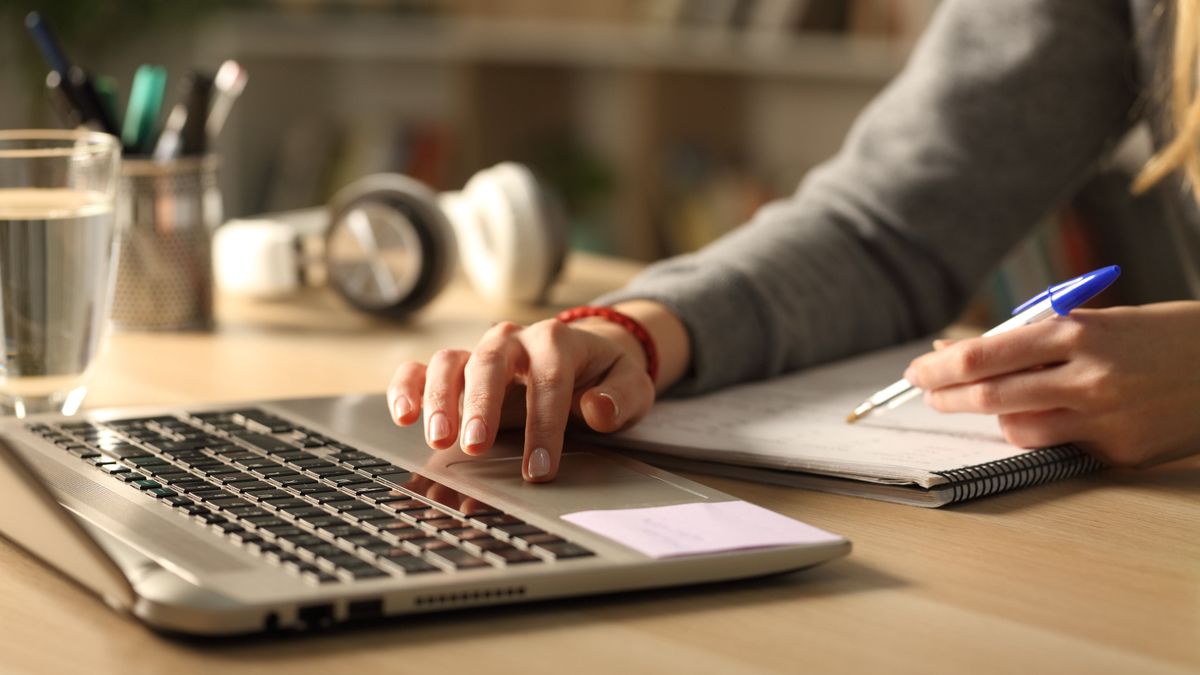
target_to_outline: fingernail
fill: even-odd
[[[550,470],[550,453],[544,448],[534,448],[531,454],[528,464],[528,473],[530,478],[540,478],[549,474]]]
[[[911,384],[916,376],[916,370],[910,366],[904,371],[903,378],[908,380]]]
[[[410,400],[405,396],[400,396],[395,400],[393,413],[396,420],[400,420],[407,416],[412,410],[412,406]]]
[[[618,419],[620,415],[619,407],[614,397],[610,393],[602,392],[597,395],[609,401],[612,409],[611,414],[611,419]]]
[[[448,437],[450,433],[448,421],[444,413],[440,412],[435,412],[430,416],[428,433],[430,441],[435,442],[440,441]]]
[[[478,418],[472,418],[466,425],[463,436],[463,444],[469,446],[475,446],[483,444],[486,438],[486,429],[482,420]]]

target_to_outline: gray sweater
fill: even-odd
[[[1151,0],[945,0],[904,70],[858,118],[838,155],[809,174],[793,196],[768,204],[747,224],[700,251],[652,265],[626,287],[599,300],[606,304],[634,298],[654,299],[672,308],[685,323],[694,346],[690,372],[671,393],[690,394],[783,372],[934,333],[954,319],[983,278],[1042,217],[1074,196],[1093,219],[1110,224],[1097,246],[1104,262],[1124,265],[1122,302],[1141,302],[1196,297],[1194,254],[1198,249],[1200,213],[1177,177],[1140,199],[1129,195],[1129,177],[1151,147],[1165,143],[1162,76],[1169,64],[1160,57],[1171,33],[1170,21]],[[1140,157],[1123,163],[1113,150],[1143,122],[1149,133]]]

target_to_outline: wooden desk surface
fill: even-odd
[[[155,673],[381,673],[385,672],[654,673],[942,672],[955,673],[1200,673],[1200,460],[1194,459],[1143,472],[1111,472],[1011,493],[952,508],[933,510],[692,475],[732,494],[850,537],[856,547],[849,557],[808,571],[776,578],[426,616],[316,635],[200,642],[164,638],[107,610],[100,602],[0,540],[0,672]],[[470,292],[459,285],[410,326],[381,323],[351,314],[326,294],[313,293],[300,304],[221,302],[219,331],[211,334],[116,334],[96,370],[91,405],[230,400],[382,390],[396,362],[451,345],[469,347],[490,322],[501,317],[534,318],[547,312],[483,311]],[[576,258],[555,300],[564,305],[580,303],[629,277],[637,267],[608,260]]]

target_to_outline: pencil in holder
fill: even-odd
[[[121,238],[112,316],[113,322],[118,328],[134,330],[206,330],[213,326],[213,290],[211,234],[222,219],[222,200],[217,184],[218,160],[214,155],[161,162],[147,159],[123,160],[117,215]]]

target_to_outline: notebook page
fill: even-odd
[[[1025,451],[1005,443],[994,416],[937,413],[916,399],[892,411],[878,412],[850,426],[844,417],[868,396],[898,378],[912,358],[928,350],[927,341],[898,347],[759,383],[740,386],[695,398],[659,401],[639,424],[605,441],[688,458],[812,472],[884,483],[915,483],[927,488],[946,481],[930,472],[967,467],[1020,454]]]

